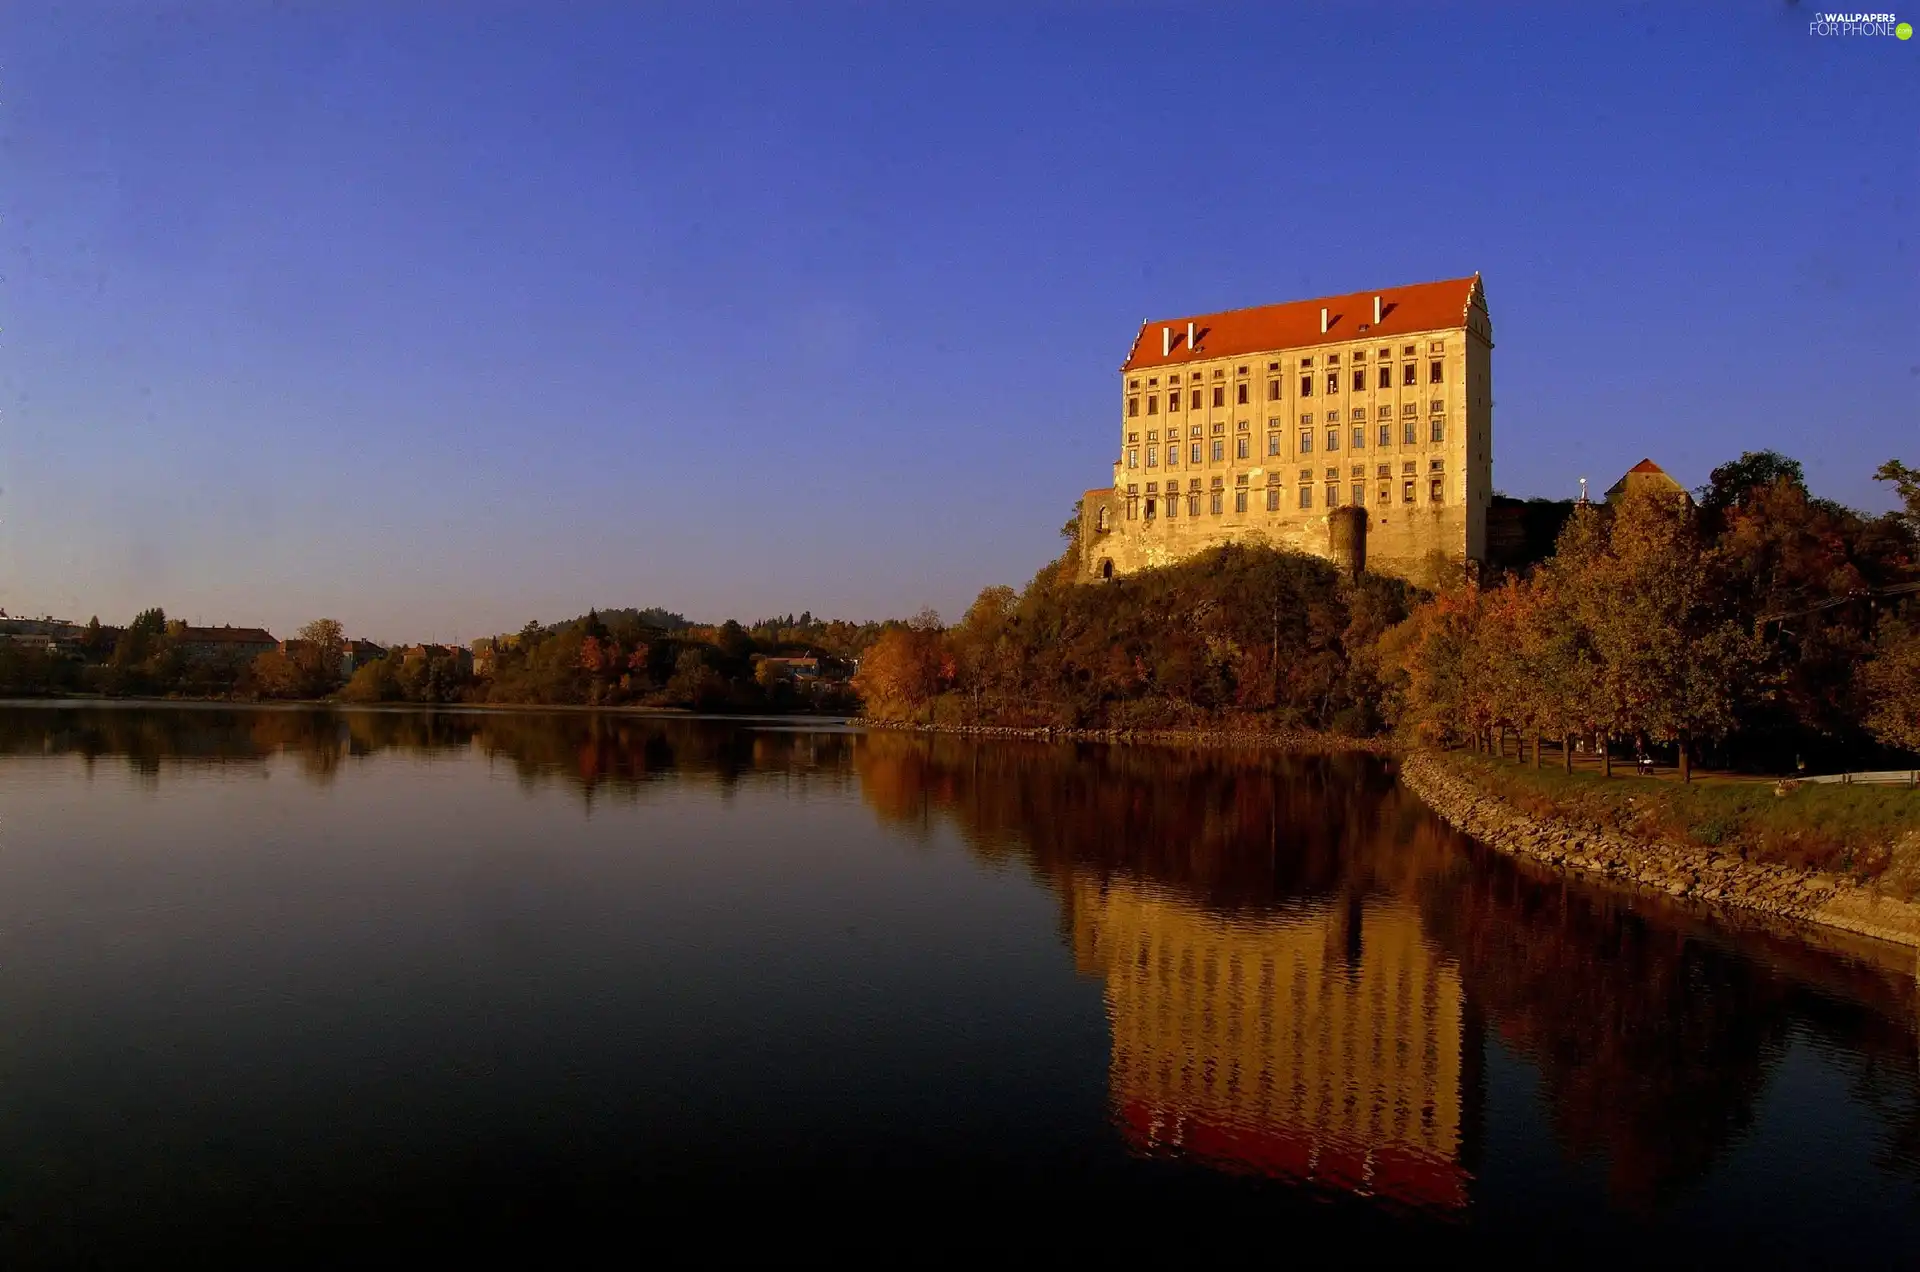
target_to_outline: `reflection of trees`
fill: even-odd
[[[1906,1097],[1908,1125],[1895,1138],[1910,1137],[1915,1058],[1912,979],[1758,935],[1740,942],[1676,915],[1664,923],[1613,898],[1499,861],[1482,861],[1422,898],[1427,929],[1461,964],[1469,990],[1507,1044],[1538,1063],[1556,1135],[1571,1156],[1605,1156],[1613,1194],[1636,1205],[1664,1205],[1697,1181],[1750,1125],[1772,1069],[1796,1029],[1838,1040],[1862,1067],[1855,1084],[1896,1074]]]
[[[79,754],[89,759],[122,756],[137,773],[157,776],[165,765],[185,767],[261,762],[274,754],[292,757],[306,777],[318,783],[332,782],[350,761],[392,752],[424,757],[477,752],[506,764],[530,787],[556,782],[573,787],[588,801],[607,794],[631,800],[666,776],[730,788],[748,776],[780,775],[789,782],[842,784],[848,780],[851,734],[794,729],[757,729],[736,722],[586,713],[128,707],[0,710],[0,754]]]
[[[1569,1156],[1605,1156],[1614,1194],[1635,1205],[1663,1205],[1702,1178],[1751,1122],[1777,1058],[1796,1031],[1832,1041],[1860,1100],[1881,1112],[1886,1163],[1920,1174],[1920,1087],[1916,1083],[1913,977],[1825,953],[1789,937],[1733,936],[1677,912],[1654,911],[1473,847],[1397,789],[1375,762],[1361,759],[976,742],[879,733],[862,738],[854,754],[864,797],[882,819],[899,822],[949,821],[983,856],[1022,858],[1065,897],[1100,894],[1114,876],[1156,885],[1181,902],[1218,912],[1252,907],[1283,916],[1332,902],[1329,941],[1360,932],[1362,912],[1381,894],[1417,903],[1426,940],[1460,969],[1470,1013],[1539,1066],[1551,1124]],[[1469,1155],[1477,1128],[1464,1126]]]

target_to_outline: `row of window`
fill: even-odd
[[[1206,462],[1220,463],[1226,460],[1226,438],[1216,437],[1207,442],[1193,441],[1188,446],[1188,463],[1196,466]],[[1439,415],[1428,422],[1428,443],[1437,445],[1445,441],[1445,417]],[[1402,420],[1400,435],[1401,445],[1418,445],[1417,419]],[[1354,425],[1349,432],[1350,449],[1357,451],[1366,448],[1368,429],[1366,425]],[[1342,430],[1338,427],[1325,429],[1323,451],[1338,452],[1342,444]],[[1388,422],[1377,426],[1375,444],[1379,449],[1393,446],[1393,426]],[[1314,453],[1316,433],[1304,428],[1298,435],[1297,454]],[[1235,438],[1234,457],[1239,460],[1252,459],[1250,435],[1240,435]],[[1181,461],[1181,444],[1173,441],[1164,448],[1164,466],[1177,468]],[[1266,436],[1266,457],[1283,456],[1280,432],[1271,430]],[[1144,450],[1145,468],[1161,467],[1161,447],[1150,443]],[[1125,450],[1125,466],[1131,470],[1141,467],[1142,447],[1129,445]]]
[[[1430,362],[1427,384],[1434,385],[1444,384],[1444,362],[1437,359]],[[1341,373],[1330,369],[1325,376],[1325,396],[1337,395],[1341,389]],[[1393,387],[1391,365],[1383,364],[1377,367],[1377,389],[1387,390]],[[1418,383],[1416,363],[1409,362],[1402,365],[1401,386],[1410,388]],[[1312,372],[1300,376],[1299,397],[1314,397],[1316,377]],[[1182,410],[1183,392],[1175,388],[1166,395],[1166,412],[1171,414]],[[1363,392],[1367,389],[1365,368],[1354,368],[1351,374],[1351,387],[1353,392]],[[1250,404],[1250,385],[1242,381],[1234,386],[1235,405]],[[1226,385],[1215,385],[1211,391],[1211,405],[1216,408],[1226,407]],[[1266,401],[1272,402],[1281,400],[1281,380],[1271,378],[1267,383]],[[1144,398],[1146,415],[1152,416],[1160,413],[1160,394],[1150,393]],[[1196,388],[1186,394],[1190,410],[1200,410],[1203,406],[1203,391]],[[1138,418],[1143,398],[1130,395],[1127,400],[1127,417]]]
[[[1208,515],[1224,515],[1226,490],[1217,484],[1205,492],[1195,489],[1182,493],[1171,489],[1164,495],[1150,493],[1143,499],[1129,494],[1125,502],[1127,520],[1155,520],[1163,510],[1166,518],[1179,518],[1184,500],[1187,517],[1201,517],[1201,501],[1205,494]],[[1349,506],[1367,506],[1368,482],[1355,479],[1345,490]],[[1323,506],[1329,509],[1342,506],[1342,486],[1336,479],[1324,483]],[[1374,506],[1387,506],[1393,502],[1392,482],[1383,474],[1374,489]],[[1314,485],[1306,479],[1297,488],[1297,507],[1309,511],[1315,506]],[[1274,514],[1282,510],[1282,489],[1275,483],[1265,487],[1265,510]],[[1444,477],[1434,475],[1428,479],[1428,503],[1434,505],[1444,504]],[[1233,510],[1237,515],[1248,512],[1251,489],[1242,484],[1233,490]],[[1416,503],[1417,479],[1405,478],[1400,483],[1400,501],[1404,506]],[[1103,532],[1108,529],[1107,508],[1100,509],[1096,527]]]
[[[1384,425],[1393,418],[1392,406],[1383,404],[1378,407],[1374,417]],[[1363,407],[1350,410],[1347,417],[1356,425],[1362,424],[1369,418],[1367,410]],[[1316,422],[1316,414],[1310,411],[1300,414],[1299,423],[1302,428],[1311,428]],[[1342,413],[1336,409],[1324,412],[1325,423],[1331,427],[1341,421]],[[1430,413],[1442,416],[1446,412],[1444,399],[1433,399],[1430,403]],[[1418,403],[1407,402],[1402,405],[1401,416],[1418,417]],[[1175,442],[1181,434],[1178,424],[1169,424],[1165,430],[1166,440]],[[1188,426],[1188,435],[1197,439],[1202,436],[1202,425],[1197,422]],[[1151,429],[1145,433],[1149,444],[1160,440],[1160,429]],[[1211,433],[1222,434],[1225,430],[1225,421],[1216,421],[1211,424]],[[1125,438],[1130,445],[1140,442],[1140,432],[1128,431]],[[1242,419],[1236,423],[1236,431],[1249,431],[1249,421]],[[1269,418],[1267,428],[1277,430],[1280,426],[1279,418]]]
[[[1349,362],[1354,363],[1364,362],[1368,356],[1365,349],[1349,350]],[[1417,344],[1406,344],[1401,347],[1400,357],[1410,359],[1417,354]],[[1325,354],[1325,366],[1339,366],[1342,355],[1336,351]],[[1429,354],[1441,354],[1444,350],[1444,340],[1432,340],[1428,345]],[[1393,357],[1393,350],[1390,346],[1377,349],[1378,360],[1386,360]],[[1304,356],[1299,359],[1299,366],[1304,369],[1314,366],[1314,356]],[[1137,391],[1142,383],[1137,378],[1128,380],[1128,391]],[[1249,365],[1241,365],[1236,370],[1236,376],[1243,377],[1249,375]],[[1180,383],[1180,374],[1174,372],[1166,377],[1169,385]],[[1276,361],[1267,364],[1268,372],[1279,372],[1282,364]],[[1145,382],[1150,389],[1159,385],[1159,377],[1148,377]],[[1224,369],[1214,369],[1211,376],[1216,379],[1224,379]],[[1201,373],[1195,372],[1188,377],[1191,382],[1203,379]]]

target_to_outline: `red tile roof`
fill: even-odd
[[[1663,474],[1664,470],[1649,458],[1645,458],[1627,471],[1634,473],[1652,473]]]
[[[198,644],[229,643],[278,645],[276,639],[263,629],[227,627],[190,627],[183,629],[180,639],[185,643]]]
[[[1397,337],[1420,332],[1462,327],[1480,282],[1477,274],[1470,277],[1165,320],[1144,323],[1121,370],[1125,371],[1281,349]],[[1162,327],[1172,329],[1171,353],[1160,355]],[[1372,323],[1374,296],[1382,298],[1382,321]],[[1188,322],[1195,326],[1195,349],[1187,348]],[[1328,330],[1320,330],[1320,310],[1329,309]]]

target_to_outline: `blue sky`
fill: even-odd
[[[154,603],[181,617],[286,628],[325,613],[372,637],[460,639],[599,606],[656,604],[710,618],[801,611],[873,618],[934,605],[953,618],[984,584],[1022,584],[1052,554],[1074,498],[1108,474],[1117,430],[1116,370],[1141,319],[1483,272],[1496,329],[1496,483],[1509,493],[1565,496],[1651,455],[1690,486],[1741,449],[1772,446],[1804,460],[1816,491],[1867,508],[1891,506],[1869,473],[1889,456],[1920,462],[1920,40],[1811,37],[1805,5],[1542,6],[763,5],[759,6],[228,3],[7,5],[0,20],[0,607],[117,622]]]

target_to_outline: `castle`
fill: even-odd
[[[1481,279],[1473,277],[1144,323],[1121,370],[1121,442],[1110,487],[1085,492],[1079,527],[1084,578],[1093,581],[1169,563],[1228,542],[1254,542],[1308,553],[1435,587],[1485,562],[1487,510],[1491,502],[1491,326]]]

